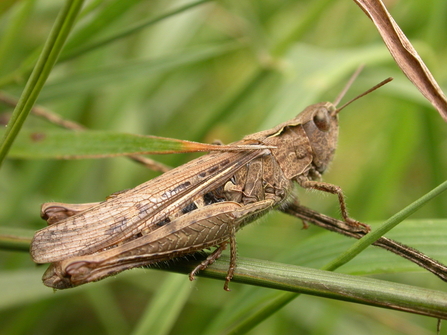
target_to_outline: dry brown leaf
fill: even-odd
[[[444,120],[447,122],[447,100],[443,92],[415,49],[387,10],[381,0],[354,0],[369,17],[373,21],[395,61],[405,74],[424,96],[438,111]]]

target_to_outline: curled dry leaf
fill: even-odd
[[[447,100],[443,92],[415,49],[387,10],[381,0],[354,0],[369,17],[373,21],[395,61],[405,74],[413,83],[424,96],[438,111],[444,120],[447,122]]]

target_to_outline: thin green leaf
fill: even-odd
[[[62,52],[59,62],[70,60],[74,58],[107,45],[123,38],[128,37],[137,32],[143,29],[170,17],[183,12],[187,10],[203,3],[211,1],[212,0],[202,0],[189,4],[162,15],[155,18],[148,19],[131,26],[129,26],[113,35],[97,41],[95,41],[85,46],[79,46],[78,44],[85,41],[73,42],[69,41],[72,48]],[[31,69],[39,53],[38,49],[25,59],[19,68],[5,76],[0,78],[0,87],[16,82],[18,78],[26,77],[26,75]],[[93,30],[95,28],[95,24],[94,24],[78,34],[87,35],[93,31],[96,35],[97,31]],[[117,0],[118,6],[119,6],[126,2],[118,1]],[[74,39],[80,39],[76,34]],[[97,19],[101,22],[101,17]],[[98,24],[103,24],[102,22]]]
[[[73,38],[74,42],[70,40],[67,46],[67,51],[61,55],[61,61],[68,60],[96,49],[104,46],[131,35],[141,30],[166,19],[207,2],[212,0],[201,0],[180,7],[167,13],[154,18],[147,19],[127,27],[121,31],[116,33],[111,36],[102,39],[79,47],[78,45],[91,39],[93,33],[97,31],[99,25],[103,26],[105,22],[101,15],[90,25]],[[122,6],[123,1],[116,1],[117,6]],[[110,20],[109,13],[106,13],[107,19]],[[111,14],[115,13],[115,10],[111,9]]]
[[[334,1],[328,0],[320,0],[311,2],[310,7],[304,15],[300,19],[295,21],[295,26],[290,30],[288,34],[280,37],[281,38],[278,42],[272,49],[272,54],[279,56],[283,56],[291,46],[297,41],[301,40],[304,34],[309,31],[314,27],[315,22],[319,16],[323,14]]]
[[[64,55],[70,54],[70,50],[71,50],[87,43],[93,39],[130,10],[143,0],[130,0],[126,1],[114,0],[104,4],[100,11],[97,11],[97,14],[90,21],[75,32],[73,34],[69,39],[64,50],[61,55],[60,61],[65,59]]]
[[[0,310],[19,306],[50,297],[61,298],[67,295],[70,295],[74,292],[60,292],[56,295],[54,295],[53,291],[44,286],[41,280],[43,268],[29,268],[13,271],[2,271],[0,274],[0,286],[2,289],[2,299],[0,299]]]
[[[240,258],[235,276],[232,281],[293,292],[302,293],[387,308],[447,319],[447,293],[365,277],[354,276],[313,269],[245,258]],[[223,257],[202,273],[208,277],[224,279],[228,270],[229,257]],[[195,264],[178,262],[171,269],[183,273],[188,273],[194,268]]]
[[[418,250],[431,257],[443,263],[447,263],[447,221],[443,219],[438,220],[406,220],[386,235],[386,236]],[[354,240],[345,237],[331,232],[324,232],[304,240],[294,248],[289,250],[284,250],[284,255],[277,260],[288,263],[316,268],[320,268],[326,263],[333,259],[334,255],[340,254],[353,244]],[[339,269],[341,273],[364,275],[368,274],[389,273],[406,272],[410,271],[425,272],[425,270],[413,263],[378,247],[371,246],[351,261]],[[379,227],[379,223],[372,223],[371,226],[374,229]],[[321,248],[322,244],[326,247]]]
[[[83,0],[72,0],[66,2],[55,22],[54,26],[43,49],[40,57],[30,77],[19,101],[13,113],[0,146],[0,167],[35,102],[53,67],[60,53],[68,35],[83,4]]]
[[[24,1],[20,4],[21,8],[15,14],[11,20],[11,24],[8,26],[4,36],[0,40],[0,64],[4,64],[7,58],[13,53],[12,49],[16,46],[15,42],[19,39],[21,34],[23,34],[23,26],[27,21],[35,4],[35,0],[31,1]],[[0,13],[2,11],[0,8]]]
[[[185,276],[170,274],[164,281],[160,288],[157,290],[156,294],[148,304],[139,322],[132,333],[134,335],[155,334],[159,335],[168,334],[174,325],[191,292],[194,287],[193,283],[189,282]]]
[[[113,132],[109,131],[77,131],[55,130],[42,130],[44,131],[23,130],[10,152],[10,158],[33,159],[73,159],[110,157],[127,155],[144,154],[161,154],[212,151],[216,150],[220,151],[257,149],[261,149],[264,147],[252,145],[248,146],[216,145],[145,135],[139,135]]]
[[[107,330],[107,334],[112,335],[128,334],[130,327],[127,321],[119,307],[119,302],[113,299],[112,288],[105,285],[96,285],[94,286],[89,286],[83,291],[101,322],[103,326],[103,328]]]
[[[198,47],[192,48],[190,50],[156,59],[146,60],[131,61],[109,67],[99,67],[87,72],[72,74],[67,78],[53,81],[46,85],[39,99],[40,103],[47,100],[86,93],[103,86],[112,83],[119,83],[130,80],[141,80],[157,73],[165,73],[192,64],[214,58],[238,49],[243,46],[239,43],[229,42],[207,45],[202,45]]]
[[[356,242],[356,243],[333,261],[325,266],[324,269],[329,270],[334,270],[351,260],[375,241],[393,228],[428,202],[443,192],[447,189],[447,180],[445,182],[418,199],[400,211],[390,218],[382,225],[377,229],[372,231],[364,237]]]
[[[34,231],[28,230],[26,229],[16,228],[0,227],[0,249],[6,250],[10,250],[23,251],[28,252],[31,241]]]

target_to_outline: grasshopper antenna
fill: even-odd
[[[393,80],[393,78],[391,77],[389,77],[378,84],[369,89],[363,93],[352,99],[340,107],[335,110],[334,115],[338,114],[340,111],[353,102],[366,95],[374,91],[384,85]]]
[[[364,65],[360,65],[351,77],[343,89],[339,94],[333,103],[335,107],[336,106],[340,103],[341,100],[357,78],[359,74],[360,74],[364,67]]]

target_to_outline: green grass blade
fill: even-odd
[[[135,24],[126,28],[119,32],[110,36],[97,41],[95,41],[83,46],[76,46],[82,42],[86,42],[81,38],[85,35],[89,35],[91,31],[90,27],[84,31],[81,36],[76,36],[76,40],[79,40],[79,43],[74,43],[72,48],[67,47],[67,51],[61,55],[60,61],[64,61],[69,60],[104,46],[129,36],[141,30],[168,18],[200,5],[212,0],[201,0],[180,7],[165,14],[159,16],[155,18],[151,18]]]
[[[44,297],[48,297],[48,288],[43,286],[41,280],[43,268],[36,268],[32,269],[28,268],[14,271],[2,271],[0,274],[0,285],[2,288],[2,298],[0,301],[0,311],[9,308],[31,303],[31,302],[42,299]]]
[[[385,236],[410,246],[443,263],[447,263],[447,221],[443,219],[431,220],[421,219],[423,220],[405,220]],[[322,232],[300,242],[293,248],[283,252],[277,261],[315,268],[320,268],[333,259],[335,255],[340,255],[356,241],[331,232]],[[371,246],[338,270],[340,273],[363,275],[369,275],[383,273],[412,272],[426,272],[422,268],[411,262],[379,247]],[[371,226],[374,231],[383,223],[372,223]],[[321,248],[322,244],[326,248]]]
[[[67,61],[94,50],[98,49],[123,38],[130,36],[167,18],[171,17],[202,4],[212,0],[201,0],[196,2],[189,4],[154,18],[148,19],[131,26],[126,27],[121,31],[113,35],[91,43],[84,46],[79,46],[79,43],[68,41],[72,45],[71,49],[64,49],[58,60],[60,62]],[[36,50],[24,60],[19,68],[12,72],[0,78],[0,87],[16,82],[20,78],[24,77],[31,69],[40,51]],[[87,30],[82,32],[82,35],[87,35],[94,28],[86,29]],[[118,5],[122,5],[123,1],[117,1]],[[74,39],[80,39],[75,36]]]
[[[11,250],[28,252],[32,237],[34,235],[34,231],[26,229],[16,228],[0,227],[0,249],[5,250]]]
[[[121,133],[108,131],[81,131],[51,130],[38,131],[32,130],[23,130],[10,152],[10,158],[31,159],[63,159],[96,158],[140,154],[161,154],[204,151],[210,151],[214,149],[214,146],[200,143],[160,137]]]
[[[181,310],[184,306],[194,286],[185,276],[170,274],[157,291],[156,295],[148,304],[140,320],[135,329],[131,334],[134,335],[143,335],[148,334],[161,335],[168,334],[173,326]]]
[[[112,66],[108,66],[98,67],[89,71],[73,74],[68,78],[59,79],[48,83],[43,90],[39,100],[41,102],[53,99],[82,94],[107,85],[113,82],[118,82],[132,78],[132,80],[142,80],[160,73],[164,74],[170,71],[177,70],[183,67],[215,58],[234,51],[241,48],[241,44],[233,42],[202,45],[181,52],[154,59],[144,60],[133,60]]]
[[[329,0],[319,0],[317,1],[313,1],[310,7],[304,15],[298,20],[296,20],[296,26],[293,27],[287,35],[281,38],[278,42],[273,48],[272,52],[274,55],[281,56],[287,51],[289,47],[298,41],[302,39],[303,35],[313,27],[316,19],[326,10],[333,1]]]
[[[294,292],[302,293],[386,308],[401,310],[424,315],[429,315],[434,317],[447,318],[447,293],[365,277],[348,275],[326,271],[245,258],[240,258],[238,262],[238,267],[233,281],[259,286]],[[229,257],[224,257],[202,273],[208,277],[224,279],[228,269]],[[195,265],[188,262],[182,266],[181,262],[171,268],[180,272],[187,273],[193,269]],[[282,299],[275,299],[273,303],[276,307],[283,305],[278,302],[285,299],[289,301],[289,295],[278,294]]]
[[[22,1],[21,7],[15,14],[11,19],[12,23],[8,26],[4,36],[0,41],[0,64],[5,64],[9,55],[13,54],[13,50],[15,46],[15,41],[21,37],[19,36],[23,33],[22,29],[25,23],[29,18],[32,10],[35,4],[35,0],[31,1]]]
[[[119,302],[114,299],[112,289],[111,287],[104,285],[94,285],[86,288],[83,292],[93,308],[107,334],[112,335],[128,334],[130,327],[125,317],[119,307]]]
[[[115,0],[107,3],[99,10],[95,16],[79,29],[70,36],[69,40],[68,40],[59,60],[60,61],[64,61],[64,55],[70,54],[70,51],[84,44],[84,45],[93,39],[99,34],[100,34],[116,21],[123,16],[142,0],[133,0],[123,1]],[[84,12],[83,10],[80,16],[81,17]]]
[[[66,2],[55,22],[42,52],[22,94],[9,122],[2,142],[0,146],[0,167],[35,102],[59,55],[78,14],[83,4],[83,0],[72,0]]]
[[[324,267],[324,269],[333,271],[348,262],[379,238],[385,234],[428,202],[443,192],[447,189],[447,180],[445,182],[418,199],[402,210],[390,218],[381,226],[377,229],[372,231],[364,237],[356,242],[354,245],[336,259]]]

